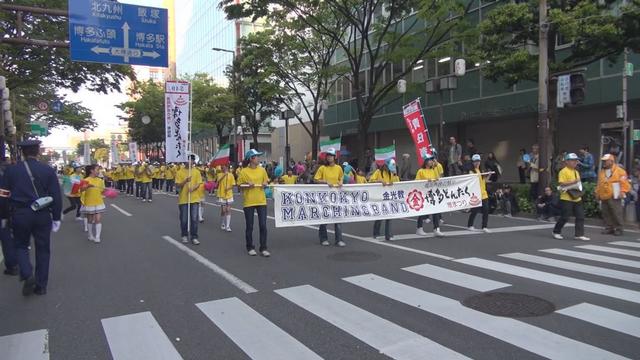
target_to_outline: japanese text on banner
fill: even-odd
[[[187,148],[190,114],[190,84],[187,82],[181,82],[167,81],[165,87],[165,130],[166,162],[187,162]]]
[[[417,99],[403,107],[403,114],[407,128],[408,128],[413,139],[416,149],[416,153],[418,165],[422,165],[422,161],[427,154],[431,154],[432,152],[430,139],[423,116],[419,99]]]
[[[274,185],[274,212],[276,227],[285,227],[337,223],[357,222],[412,217],[467,209],[481,205],[480,177],[476,175],[463,175],[461,176],[449,177],[434,181],[417,181],[399,182],[389,186],[378,184],[361,184],[345,185],[339,188],[330,188],[325,184],[311,185]]]

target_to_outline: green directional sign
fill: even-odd
[[[30,133],[37,136],[47,136],[48,132],[48,124],[45,122],[33,122],[29,124],[30,126]]]
[[[630,77],[634,76],[633,75],[634,69],[634,64],[630,62],[628,62],[627,64],[626,62],[625,72],[625,76]]]

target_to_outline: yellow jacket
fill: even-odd
[[[614,184],[619,184],[620,190],[620,194],[618,198],[622,198],[626,193],[630,191],[631,187],[625,170],[614,164],[611,169],[611,177],[606,177],[606,169],[601,169],[598,174],[598,179],[595,193],[597,200],[608,200],[614,198]]]

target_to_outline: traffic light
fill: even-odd
[[[581,104],[585,99],[586,94],[585,90],[586,86],[586,81],[585,77],[583,73],[574,73],[576,74],[571,74],[570,79],[571,86],[570,93],[571,104],[574,105]]]

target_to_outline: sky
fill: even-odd
[[[84,107],[90,108],[98,125],[95,130],[88,133],[89,138],[101,138],[110,139],[110,132],[119,132],[123,125],[126,129],[126,123],[119,121],[118,116],[124,114],[114,106],[128,100],[123,86],[122,93],[99,94],[83,89],[76,93],[68,90],[64,90],[59,93],[66,95],[68,100],[72,101],[81,102]],[[83,133],[74,130],[70,128],[57,128],[50,131],[50,135],[42,139],[44,147],[63,148],[73,148],[76,143],[83,139]],[[119,2],[124,3],[157,7],[161,7],[162,0],[126,0]],[[178,21],[184,20],[188,21],[188,19],[178,19]]]

